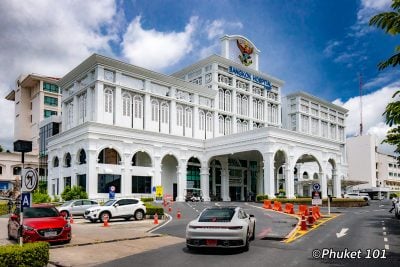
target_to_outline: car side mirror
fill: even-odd
[[[250,217],[252,218],[256,217],[252,214],[250,214]]]
[[[113,207],[117,207],[116,208],[120,205],[117,203],[113,205],[115,206]]]

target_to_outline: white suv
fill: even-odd
[[[367,193],[348,193],[344,195],[344,198],[359,199],[364,199],[366,201],[372,200],[371,199]]]
[[[90,222],[95,222],[99,219],[102,223],[105,219],[108,215],[108,220],[112,218],[125,218],[127,221],[133,217],[137,220],[142,220],[146,213],[146,208],[143,202],[138,199],[134,198],[123,198],[121,199],[108,200],[103,206],[93,207],[86,210],[84,214],[85,219],[92,221]]]

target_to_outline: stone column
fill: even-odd
[[[264,194],[268,195],[269,198],[274,198],[275,196],[275,187],[274,182],[275,184],[274,173],[274,153],[272,152],[262,153],[263,158],[263,162],[264,168],[263,167],[264,189]]]
[[[286,193],[286,197],[289,198],[294,198],[294,182],[293,169],[290,163],[286,163],[285,166],[285,175]]]
[[[123,196],[127,196],[133,194],[132,189],[132,178],[131,167],[132,169],[131,163],[131,159],[132,155],[128,152],[124,152],[124,159],[123,164],[121,168],[121,195]]]
[[[86,178],[86,191],[88,194],[89,198],[96,198],[98,195],[98,188],[97,182],[98,178],[97,167],[98,162],[97,161],[97,151],[94,149],[88,149],[87,154],[87,162],[86,167],[87,165]]]
[[[124,126],[121,120],[122,118],[123,111],[122,110],[123,106],[122,99],[121,87],[117,86],[115,92],[115,100],[114,107],[115,105],[114,114],[114,124],[117,126]]]
[[[219,123],[218,112],[216,111],[214,111],[213,115],[214,119],[213,117],[214,120],[213,135],[214,138],[219,136]]]
[[[177,172],[178,176],[177,193],[176,201],[179,202],[183,202],[185,201],[184,194],[184,189],[186,188],[187,182],[187,161],[185,158],[181,158],[179,161],[178,171]]]
[[[229,194],[229,178],[228,159],[226,158],[222,158],[224,159],[220,159],[221,167],[222,167],[221,172],[221,196],[223,201],[231,201]]]
[[[337,176],[337,171],[336,169],[332,169],[332,173],[333,189],[333,197],[340,198],[341,198],[341,182],[339,176],[338,174]]]
[[[92,106],[93,100],[93,92],[92,88],[89,87],[87,90],[86,95],[86,121],[92,121],[93,119],[93,104]]]
[[[78,125],[79,123],[79,112],[78,97],[76,94],[73,98],[73,124],[71,128],[72,128]]]
[[[209,171],[208,162],[206,161],[202,161],[201,164],[200,172],[201,178],[200,182],[203,195],[204,201],[210,201],[209,190]]]
[[[162,185],[162,179],[161,174],[162,170],[161,157],[160,155],[155,155],[153,161],[153,168],[154,172],[153,181],[152,187]]]
[[[319,176],[319,180],[321,187],[321,197],[323,198],[327,197],[327,180],[324,172],[320,172],[319,174],[320,178]],[[324,166],[326,165],[325,163]]]
[[[93,102],[94,102],[94,121],[99,123],[103,123],[104,117],[104,87],[103,83],[100,82],[96,82],[94,95],[95,94],[94,98],[95,98]]]
[[[149,131],[151,128],[151,101],[150,96],[147,92],[151,91],[150,90],[150,81],[146,80],[145,79],[144,88],[146,92],[144,96],[144,109],[143,116],[144,126],[144,130]]]
[[[193,108],[193,117],[192,134],[193,138],[197,139],[202,137],[201,136],[205,137],[204,136],[204,132],[200,132],[199,129],[199,107],[198,109],[199,98],[198,94],[194,94],[193,97],[193,101],[195,105]]]

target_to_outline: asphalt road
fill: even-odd
[[[372,201],[370,206],[359,208],[353,208],[331,209],[335,212],[341,212],[340,216],[330,221],[299,239],[289,244],[274,240],[263,238],[268,228],[272,231],[279,232],[281,220],[286,222],[282,225],[289,225],[284,217],[276,217],[272,214],[244,203],[239,204],[246,208],[248,213],[253,213],[257,220],[256,240],[251,243],[250,252],[245,252],[226,250],[205,250],[198,252],[190,252],[186,249],[184,237],[185,226],[189,220],[197,216],[198,212],[205,206],[215,204],[196,203],[190,206],[182,204],[181,208],[182,220],[175,219],[162,228],[154,232],[173,235],[182,237],[182,243],[123,258],[101,265],[102,266],[217,266],[221,267],[228,266],[335,266],[400,266],[400,220],[394,218],[393,214],[388,213],[390,206],[389,202]],[[344,258],[351,256],[359,258],[354,259]],[[176,215],[174,210],[171,215]],[[313,257],[313,252],[318,258]]]

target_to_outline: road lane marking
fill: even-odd
[[[167,217],[168,215],[169,219],[167,222],[165,222],[162,224],[150,230],[149,233],[154,233],[152,232],[160,229],[166,225],[170,222],[171,222],[173,218],[174,217],[170,215],[166,213],[165,213]]]
[[[388,240],[385,236],[384,241],[384,242],[388,242]]]
[[[383,230],[386,230],[386,227],[382,227]]]
[[[338,233],[336,233],[337,238],[340,238],[346,235],[346,232],[350,229],[346,228],[342,228],[340,232]]]
[[[387,244],[385,244],[385,249],[388,250],[389,250],[389,245]]]
[[[386,235],[386,232],[383,232],[383,235]]]

